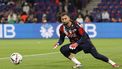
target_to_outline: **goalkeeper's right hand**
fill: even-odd
[[[54,44],[53,50],[54,49],[56,49],[59,45],[59,43],[58,43]]]

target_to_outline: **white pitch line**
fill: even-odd
[[[9,59],[9,57],[2,57],[4,58],[0,58],[0,60],[7,59]]]
[[[28,55],[24,55],[23,57],[27,57],[34,56],[44,56],[45,55],[56,54],[60,52],[51,52],[53,53],[49,53],[39,54]]]
[[[51,52],[53,53],[49,53],[37,54],[27,55],[23,55],[23,57],[30,57],[39,56],[43,56],[47,55],[56,54],[60,52]],[[0,60],[7,59],[9,59],[9,57],[2,57],[4,58],[0,58]]]

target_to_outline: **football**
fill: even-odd
[[[19,53],[12,53],[10,57],[11,62],[14,64],[16,64],[16,65],[21,63],[22,62],[22,58],[23,58],[21,54]]]

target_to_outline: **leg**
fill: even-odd
[[[70,52],[69,45],[71,44],[67,44],[65,45],[60,48],[60,52],[67,58],[69,58],[70,54]]]
[[[98,53],[95,47],[92,47],[91,52],[90,52],[93,57],[95,57],[95,58],[103,61],[109,63],[114,67],[119,67],[119,65],[114,62],[110,59],[105,56]]]
[[[118,65],[114,62],[105,56],[98,53],[96,49],[90,40],[88,40],[81,46],[83,46],[85,53],[89,53],[95,58],[103,61],[109,63],[114,67],[119,67],[119,65]]]
[[[60,52],[67,58],[70,58],[68,57],[72,54],[70,53],[75,54],[76,54],[80,51],[82,50],[79,45],[76,49],[72,50],[69,48],[70,44],[67,44],[65,45],[60,48]]]
[[[71,60],[71,61],[75,63],[75,66],[72,67],[75,68],[81,67],[81,63],[74,57],[74,53],[75,55],[78,51],[79,50],[74,50],[74,51],[69,49],[69,45],[71,44],[67,44],[67,45],[62,46],[60,50],[63,55],[67,58]]]
[[[109,59],[105,56],[98,53],[95,47],[92,47],[91,52],[90,52],[92,56],[96,58],[97,59],[101,60],[105,62],[108,62]]]

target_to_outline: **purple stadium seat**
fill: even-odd
[[[111,18],[114,17],[114,18],[118,18],[122,17],[122,0],[101,0],[101,3],[98,4],[97,9],[100,9],[102,11],[106,9],[109,13]],[[96,11],[96,7],[95,9],[94,7],[93,12]],[[93,14],[92,13],[92,15],[93,15]]]

